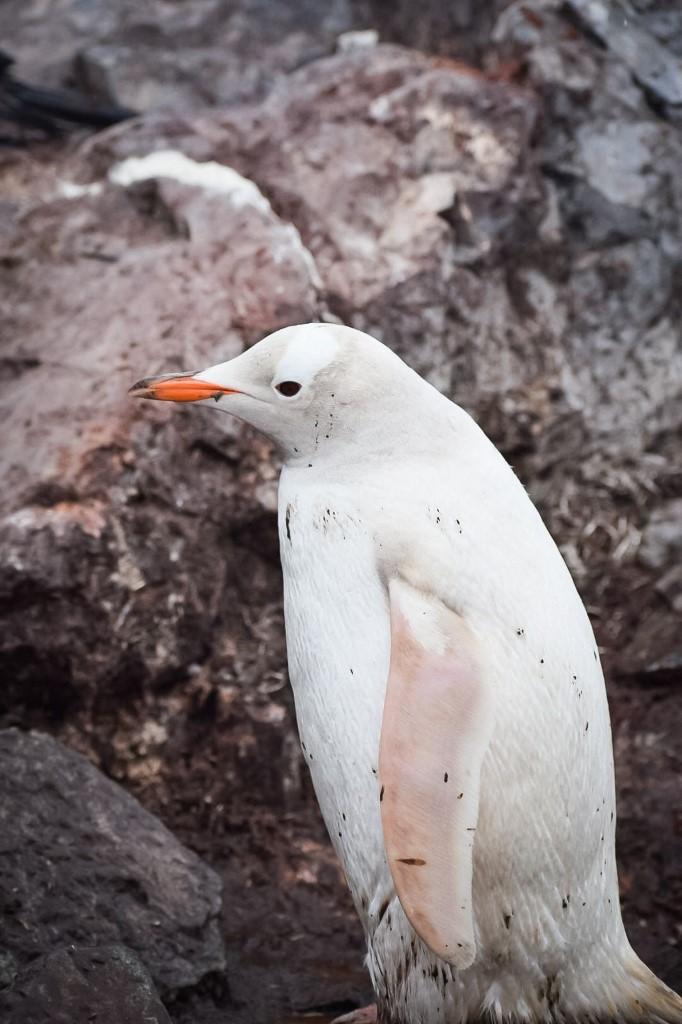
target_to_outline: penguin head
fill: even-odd
[[[339,450],[339,443],[347,451],[350,438],[369,446],[372,438],[385,437],[398,429],[420,388],[431,388],[382,343],[364,333],[345,326],[321,322],[287,327],[270,335],[234,359],[194,372],[170,374],[142,379],[129,390],[133,397],[182,402],[202,402],[243,420],[276,441],[287,461],[325,457]]]

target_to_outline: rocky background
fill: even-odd
[[[0,1009],[8,1022],[86,1021],[119,994],[118,1023],[270,1024],[329,1018],[368,999],[361,935],[321,823],[297,741],[286,675],[275,516],[277,467],[267,443],[214,411],[130,402],[125,391],[141,375],[225,360],[280,325],[318,318],[341,320],[379,336],[477,418],[516,468],[560,543],[591,614],[607,672],[617,764],[621,896],[628,930],[638,953],[671,985],[682,984],[680,842],[682,539],[682,10],[674,0],[476,2],[316,0],[117,0],[3,0],[3,44],[17,60],[16,76],[44,86],[65,86],[137,109],[140,117],[99,133],[65,133],[52,139],[8,121],[0,157],[0,419],[2,430],[0,525],[2,868],[0,872]],[[169,150],[185,155],[184,175],[201,175],[212,160],[237,172],[219,190],[159,176],[151,162],[125,162]]]

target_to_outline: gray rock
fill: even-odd
[[[7,988],[12,984],[18,973],[18,968],[16,960],[12,954],[5,950],[0,950],[0,990]]]
[[[632,69],[617,48],[600,48],[566,19],[566,8],[553,0],[512,3],[499,20],[494,35],[504,59],[522,61],[529,67],[532,84],[545,98],[545,110],[534,156],[555,187],[563,260],[549,276],[567,316],[560,332],[550,327],[548,353],[554,348],[559,400],[537,437],[531,477],[545,462],[544,481],[530,482],[531,494],[555,507],[548,517],[592,610],[620,605],[619,625],[603,610],[604,631],[600,637],[609,666],[626,676],[650,677],[649,665],[666,663],[678,648],[678,629],[655,595],[643,609],[640,596],[645,588],[660,592],[664,570],[648,565],[644,576],[638,556],[639,538],[657,504],[654,494],[676,494],[674,455],[682,425],[682,339],[675,282],[679,271],[682,204],[677,168],[682,162],[680,133],[651,111],[646,92],[632,78]],[[608,5],[581,5],[594,14]]]
[[[83,758],[43,734],[5,730],[0,733],[0,890],[3,906],[3,945],[20,967],[67,944],[94,946],[124,945],[135,954],[111,953],[104,958],[109,967],[99,974],[95,987],[115,985],[116,970],[132,976],[140,973],[142,989],[151,997],[144,969],[137,970],[135,956],[142,962],[163,995],[196,985],[206,975],[225,968],[224,951],[217,920],[221,904],[219,878],[135,800]],[[27,990],[38,998],[43,982],[52,988],[69,962],[69,954],[63,951],[32,976]],[[88,954],[84,949],[68,968],[83,973]],[[14,990],[25,987],[23,975]]]
[[[670,568],[682,559],[682,497],[666,503],[653,512],[642,534],[638,555],[641,562],[648,567],[655,569]]]
[[[620,0],[568,0],[569,6],[603,43],[612,52],[632,71],[637,80],[659,100],[674,105],[682,105],[682,69],[678,55],[668,51],[655,37],[641,27],[638,17],[631,5]]]
[[[103,98],[116,99],[142,111],[158,109],[186,112],[213,105],[228,106],[264,95],[269,89],[282,84],[289,71],[334,50],[337,36],[354,27],[349,0],[332,0],[321,7],[313,0],[281,0],[275,5],[264,0],[243,0],[237,5],[211,0],[196,0],[178,5],[157,3],[145,11],[133,0],[121,0],[115,6],[96,0],[85,8],[76,0],[66,0],[58,9],[44,8],[39,0],[9,0],[4,6],[3,45],[20,57],[19,69],[23,76],[45,85],[62,85],[68,82]],[[49,53],[45,52],[43,39],[50,39]]]
[[[148,973],[136,956],[123,946],[70,946],[43,955],[33,961],[19,974],[11,988],[0,992],[0,1013],[4,1024],[117,1024],[171,1024],[171,1019],[160,1000]]]
[[[654,0],[647,0],[642,4],[638,5],[638,15],[641,26],[667,48],[670,52],[675,53],[678,57],[682,57],[682,9],[677,5],[661,5]]]

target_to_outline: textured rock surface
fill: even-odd
[[[136,109],[195,110],[206,106],[239,102],[258,95],[283,82],[286,74],[302,64],[333,50],[337,35],[355,26],[348,0],[332,0],[320,6],[315,0],[241,0],[238,4],[207,0],[170,4],[154,0],[142,7],[133,0],[120,0],[114,5],[102,0],[84,6],[72,0],[58,6],[42,4],[41,0],[9,0],[3,5],[4,43],[18,59],[18,74],[47,85],[70,83],[109,99],[115,97]]]
[[[2,900],[2,946],[20,968],[57,947],[70,943],[103,946],[119,943],[132,949],[162,991],[169,994],[197,985],[204,977],[225,967],[224,949],[217,925],[221,886],[218,876],[129,795],[81,756],[66,749],[49,736],[3,729],[0,733],[0,846],[0,896]],[[135,975],[135,956],[107,954],[94,986],[114,986],[116,972]],[[38,1000],[40,987],[58,981],[62,963],[69,963],[69,954],[64,951],[19,986],[29,988]],[[85,962],[76,957],[68,971],[87,972]],[[69,981],[65,988],[78,998],[79,983]],[[142,976],[141,986],[151,999],[151,989]]]
[[[148,973],[132,952],[121,946],[68,947],[44,955],[35,960],[18,975],[11,988],[0,992],[0,1012],[4,1024],[117,1024],[171,1024],[171,1020],[161,1002]]]
[[[619,836],[624,910],[633,942],[652,967],[679,985],[679,822],[675,796],[682,726],[674,689],[680,677],[680,502],[682,143],[669,73],[655,98],[639,61],[653,52],[597,42],[597,4],[542,2],[461,6],[462,25],[445,24],[431,4],[418,39],[409,5],[331,5],[320,23],[304,3],[283,5],[279,29],[259,31],[256,5],[233,5],[226,65],[250,59],[240,105],[203,59],[204,47],[223,44],[215,8],[192,2],[159,13],[153,61],[137,21],[98,20],[67,4],[79,38],[56,37],[52,69],[59,78],[79,47],[130,47],[114,70],[138,92],[118,96],[149,110],[139,121],[62,148],[0,154],[4,201],[0,235],[1,409],[4,438],[0,507],[3,715],[6,722],[49,727],[123,781],[225,873],[231,989],[246,1008],[256,991],[265,1002],[249,1019],[267,1021],[284,1005],[305,1009],[361,999],[360,947],[351,912],[322,834],[296,738],[285,672],[274,513],[276,467],[267,443],[212,410],[130,404],[124,390],[143,373],[216,362],[287,322],[333,316],[379,335],[478,419],[515,466],[562,547],[591,613],[608,673],[619,782]],[[170,149],[230,166],[250,181],[217,191],[162,178],[117,186],[108,177],[124,160]],[[471,39],[484,71],[389,45],[333,54],[335,33],[373,21],[387,36],[461,56]],[[675,10],[641,0],[635,26],[676,58]],[[45,51],[45,28],[30,18],[32,2],[16,18],[14,52],[36,69]],[[173,67],[172,113],[160,111],[158,59]],[[272,59],[270,42],[280,54],[304,48],[292,64]],[[167,46],[172,32],[187,32],[194,25],[184,48]]]
[[[532,5],[512,4],[498,23],[496,37],[501,53],[527,63],[530,82],[544,99],[544,115],[534,154],[557,210],[557,264],[550,264],[551,250],[545,247],[545,274],[554,289],[552,309],[563,312],[564,322],[551,330],[558,355],[557,402],[530,461],[531,492],[540,499],[595,615],[600,615],[600,636],[611,665],[622,676],[654,679],[665,665],[679,665],[679,630],[671,606],[653,596],[643,603],[641,594],[657,584],[637,556],[642,532],[653,509],[680,491],[679,465],[674,455],[682,430],[682,334],[680,326],[680,289],[682,194],[677,168],[682,157],[682,134],[652,111],[647,96],[631,77],[630,69],[617,55],[594,46],[563,20],[552,4],[538,4],[534,22],[528,23]]]

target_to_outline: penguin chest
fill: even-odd
[[[384,863],[377,770],[381,722],[390,653],[390,629],[387,597],[376,566],[375,545],[371,530],[356,511],[345,508],[330,496],[322,500],[299,495],[288,496],[283,488],[280,495],[280,541],[284,580],[285,617],[288,659],[302,750],[308,764],[323,817],[357,903],[370,898],[376,886],[377,865]]]

